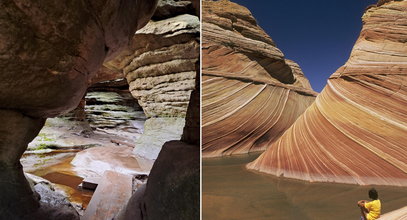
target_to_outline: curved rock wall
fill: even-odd
[[[143,109],[147,117],[185,117],[190,95],[195,86],[195,63],[198,59],[199,53],[199,20],[197,16],[185,13],[189,12],[186,7],[184,14],[176,14],[169,17],[162,15],[156,17],[165,19],[152,21],[134,35],[130,48],[113,61],[104,64],[110,68],[122,70],[129,84],[132,95],[136,98]],[[165,3],[161,3],[163,8]]]
[[[117,1],[107,0],[75,1],[63,2],[54,0],[44,1],[5,0],[0,2],[0,38],[1,42],[0,49],[0,107],[2,124],[0,130],[5,131],[0,134],[0,152],[2,167],[4,171],[0,177],[0,182],[5,185],[0,195],[0,216],[7,219],[20,219],[25,215],[38,207],[38,203],[30,190],[27,182],[24,177],[19,159],[29,143],[41,129],[45,118],[55,116],[69,111],[78,106],[85,93],[88,86],[88,81],[100,67],[104,61],[110,59],[128,44],[130,38],[134,31],[143,27],[150,19],[155,9],[157,1],[137,1],[137,5],[132,0]]]
[[[117,219],[137,219],[199,219],[199,198],[200,144],[200,106],[199,53],[193,67],[197,74],[194,81],[195,87],[191,94],[190,100],[185,118],[185,125],[182,136],[182,141],[169,141],[164,144],[152,169],[146,186],[139,188],[131,198],[128,204],[123,209]],[[194,0],[191,2],[199,16],[199,1]],[[170,0],[169,3],[179,2],[188,2],[186,1],[174,1]]]
[[[203,119],[202,123],[203,145],[203,157],[210,157],[245,153],[264,150],[290,126],[305,110],[315,99],[316,94],[312,89],[308,81],[304,76],[298,64],[285,59],[283,54],[275,45],[271,38],[257,25],[256,21],[247,9],[239,5],[225,0],[220,1],[203,1],[203,31],[202,104]]]
[[[134,154],[155,161],[165,141],[180,139],[185,122],[185,118],[192,91],[195,87],[196,72],[195,65],[199,58],[199,47],[200,23],[199,18],[196,14],[196,1],[183,1],[161,0],[152,20],[143,28],[136,32],[128,49],[115,59],[104,64],[108,68],[123,72],[129,84],[130,92],[140,105],[148,118],[144,133],[135,145]],[[170,126],[171,130],[158,126],[161,122]]]
[[[334,182],[366,185],[370,184],[385,185],[407,186],[407,86],[407,31],[405,27],[407,23],[407,1],[392,1],[368,9],[363,16],[363,28],[359,37],[346,64],[337,70],[330,78],[327,85],[310,108],[264,153],[247,167],[251,169],[275,175],[315,182]]]
[[[133,4],[133,1],[124,1],[120,4],[115,1],[90,1],[86,3],[77,0],[62,5],[59,1],[39,2],[15,1],[6,0],[0,3],[1,8],[5,9],[0,12],[1,25],[0,30],[0,38],[3,43],[0,48],[0,66],[2,66],[2,73],[0,77],[0,98],[1,108],[14,109],[34,117],[51,117],[70,110],[76,107],[86,91],[88,79],[92,77],[92,73],[96,72],[106,58],[110,58],[128,44],[129,36],[135,30],[145,25],[155,7],[155,1],[141,1],[137,4]],[[130,13],[134,19],[127,19]]]

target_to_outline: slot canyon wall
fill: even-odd
[[[318,96],[316,100],[292,126],[256,160],[248,164],[247,168],[269,174],[314,182],[332,182],[365,185],[382,185],[407,186],[407,86],[407,1],[380,1],[377,5],[372,6],[367,9],[362,17],[363,27],[351,53],[349,60],[330,77],[326,86]]]
[[[0,196],[0,216],[4,219],[24,219],[27,214],[29,218],[46,219],[62,219],[66,217],[62,211],[45,211],[39,208],[40,204],[30,188],[24,176],[19,160],[28,144],[38,133],[42,127],[46,118],[55,116],[68,112],[77,106],[84,96],[90,79],[104,62],[116,56],[123,48],[127,46],[134,32],[146,25],[154,12],[157,2],[153,1],[126,1],[72,1],[62,4],[58,1],[37,2],[4,0],[0,4],[2,9],[0,13],[0,66],[2,67],[0,77],[0,113],[1,129],[0,139],[1,159],[0,166],[1,172],[0,186],[2,190]]]
[[[137,220],[160,219],[199,219],[200,213],[200,112],[200,60],[199,50],[193,64],[193,70],[195,73],[193,84],[194,88],[191,93],[187,110],[181,141],[169,141],[164,144],[152,169],[147,184],[138,189],[135,194],[131,197],[129,203],[121,211],[118,216],[118,220]],[[168,11],[177,11],[175,6],[186,5],[191,5],[193,9],[193,14],[199,17],[200,11],[200,7],[199,0],[185,1],[174,1],[171,0],[159,3],[159,5],[167,5],[164,9],[171,9]],[[191,53],[195,53],[195,46],[189,49]],[[199,38],[197,38],[197,45],[199,45]],[[178,53],[185,53],[185,51],[178,51]]]
[[[283,53],[278,49],[273,41],[259,26],[249,10],[242,6],[226,0],[219,1],[202,1],[203,12],[202,17],[203,22],[202,63],[202,111],[203,157],[215,157],[259,151],[263,151],[287,129],[306,109],[315,99],[317,93],[313,91],[308,81],[297,64],[293,61],[285,59]]]
[[[199,50],[200,20],[191,1],[183,1],[163,0],[158,2],[158,7],[151,20],[145,27],[137,31],[132,40],[129,48],[123,52],[113,60],[103,64],[112,70],[122,72],[128,81],[131,93],[143,109],[148,119],[145,123],[143,135],[135,141],[134,155],[155,161],[164,142],[171,140],[180,140],[185,123],[185,118],[191,93],[195,86],[196,71],[195,66],[199,56]]]

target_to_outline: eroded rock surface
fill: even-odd
[[[104,64],[108,68],[117,71],[122,71],[128,82],[131,93],[138,102],[149,119],[145,131],[135,145],[134,154],[148,159],[155,159],[164,143],[170,140],[179,140],[183,130],[183,123],[192,91],[195,87],[196,70],[195,66],[199,57],[199,37],[200,21],[195,12],[198,6],[195,1],[185,1],[163,0],[158,3],[157,9],[151,21],[143,28],[135,33],[129,48],[115,59]],[[153,127],[162,121],[169,126],[165,130],[163,125]],[[169,122],[175,122],[171,126]]]
[[[191,145],[178,141],[171,141],[164,144],[159,156],[153,166],[146,188],[142,187],[133,195],[128,204],[121,214],[121,220],[134,219],[138,220],[147,219],[199,219],[199,198],[200,192],[199,188],[200,174],[200,165],[199,161],[200,151],[199,147],[195,145]]]
[[[407,86],[407,31],[405,27],[407,23],[407,1],[380,1],[380,6],[370,7],[363,16],[363,28],[359,37],[346,64],[338,69],[329,79],[328,83],[316,100],[298,120],[273,144],[257,159],[246,167],[250,169],[279,176],[315,182],[334,182],[367,185],[371,184],[384,185],[407,186]]]
[[[186,121],[182,136],[182,141],[172,141],[165,143],[156,160],[151,171],[147,184],[136,191],[131,198],[127,206],[123,209],[118,217],[119,220],[127,220],[134,219],[138,220],[147,219],[199,219],[199,175],[200,171],[199,167],[200,147],[200,92],[199,87],[200,81],[198,75],[194,80],[195,88],[192,92],[185,120]],[[199,73],[199,57],[198,55],[193,67],[197,74]],[[192,1],[199,15],[199,1]]]
[[[160,20],[154,20],[149,23],[142,29],[136,32],[129,50],[121,54],[119,57],[105,65],[111,68],[115,68],[123,71],[129,84],[132,95],[136,98],[148,117],[185,117],[187,107],[191,91],[195,88],[195,63],[198,59],[199,53],[199,44],[197,39],[199,36],[199,20],[197,16],[189,14],[181,14]]]
[[[155,7],[155,1],[139,1],[137,5],[132,1],[124,1],[120,3],[115,1],[91,1],[86,3],[82,1],[74,1],[61,4],[57,1],[41,2],[11,1],[1,1],[0,21],[1,19],[0,36],[3,43],[0,48],[2,72],[0,76],[0,94],[1,108],[15,109],[28,115],[38,117],[46,117],[55,116],[62,112],[75,108],[87,89],[87,82],[98,69],[106,58],[110,58],[128,44],[130,35],[147,23]],[[130,20],[128,15],[132,15]]]
[[[1,127],[2,135],[0,143],[2,170],[0,179],[2,190],[0,194],[0,215],[6,219],[13,219],[18,218],[38,208],[39,204],[35,200],[23,175],[19,159],[29,143],[38,133],[47,117],[52,117],[69,111],[76,107],[84,96],[89,80],[99,68],[105,60],[109,60],[128,44],[130,38],[136,30],[142,28],[150,19],[155,9],[157,1],[137,1],[137,5],[132,0],[118,1],[103,0],[99,1],[82,1],[76,0],[67,2],[53,1],[16,1],[6,0],[0,2],[0,41],[0,64],[1,68],[0,81],[0,97]]]
[[[203,157],[210,157],[245,153],[264,150],[288,128],[305,110],[314,100],[316,95],[298,65],[292,61],[286,60],[283,54],[276,46],[271,38],[258,26],[256,21],[248,10],[244,7],[226,0],[220,1],[203,1],[203,52],[202,87],[203,93],[202,97],[203,125],[202,131],[203,135]]]
[[[24,175],[22,167],[19,160],[27,146],[27,143],[31,141],[38,133],[43,125],[45,120],[32,118],[16,112],[7,110],[0,110],[0,121],[2,122],[2,126],[0,126],[0,148],[2,153],[0,155],[0,185],[1,189],[0,205],[2,208],[0,211],[0,216],[4,217],[4,219],[12,219],[19,215],[36,210],[39,206],[39,204],[30,188],[30,187]],[[21,209],[26,209],[22,211]]]
[[[142,135],[135,141],[135,145],[134,152],[136,155],[140,155],[146,159],[151,160],[155,160],[157,157],[164,143],[170,140],[180,140],[185,123],[185,119],[176,117],[168,117],[166,118],[151,118],[147,120],[144,124],[144,131]]]

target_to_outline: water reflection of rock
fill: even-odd
[[[356,206],[356,202],[361,199],[368,199],[367,192],[371,186],[361,186],[346,184],[312,183],[284,178],[279,178],[246,170],[244,166],[248,162],[259,155],[255,155],[227,157],[228,158],[208,159],[203,160],[203,189],[202,196],[203,219],[277,219],[281,220],[288,219],[355,219],[360,215],[360,211]],[[383,206],[382,214],[403,207],[407,202],[405,195],[405,188],[401,187],[375,186],[379,193]]]

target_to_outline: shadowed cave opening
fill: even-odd
[[[109,158],[114,158],[113,150],[128,152],[128,159],[136,158],[132,153],[136,140],[143,134],[144,124],[147,119],[141,107],[130,93],[128,83],[119,73],[117,79],[98,82],[89,87],[84,98],[76,109],[59,117],[49,118],[36,138],[30,143],[21,160],[25,172],[41,177],[49,181],[60,192],[64,193],[82,215],[89,202],[94,191],[80,186],[85,177],[101,177],[103,170],[110,169],[114,167],[104,167],[103,163],[109,163]],[[78,166],[71,164],[77,153],[95,147],[100,156],[82,164],[83,160],[90,159],[87,157],[80,157],[77,162]],[[134,172],[140,171],[140,175],[147,175],[154,161],[149,161],[147,167],[133,166]],[[138,161],[129,159],[129,163]],[[92,163],[101,163],[93,167]],[[126,163],[121,165],[125,167]]]

